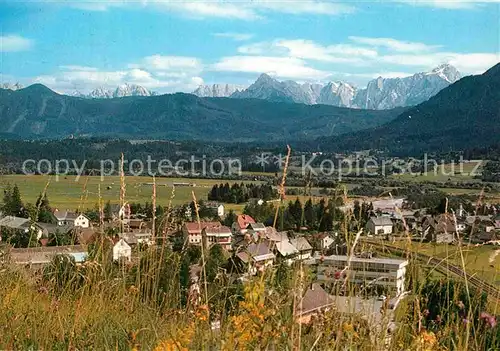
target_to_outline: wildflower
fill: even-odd
[[[438,349],[437,348],[437,340],[436,336],[433,332],[429,332],[424,330],[421,333],[415,341],[416,344],[415,347],[416,350],[430,351]]]
[[[343,327],[343,331],[346,332],[350,332],[348,333],[354,332],[354,328],[353,325],[348,323],[344,322],[342,326]]]
[[[428,309],[425,309],[423,312],[424,317],[427,317],[430,313]]]
[[[489,324],[491,328],[494,328],[496,326],[497,322],[495,316],[490,315],[489,313],[483,312],[480,315],[480,319]]]
[[[466,307],[465,306],[464,303],[461,301],[460,300],[457,304],[457,305],[461,311],[462,310]]]

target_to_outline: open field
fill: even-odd
[[[98,202],[100,185],[101,196],[104,202],[118,203],[120,191],[120,178],[116,176],[104,177],[102,181],[98,176],[81,177],[77,182],[74,176],[60,177],[57,181],[55,177],[41,176],[13,175],[0,176],[0,189],[4,188],[8,183],[18,185],[24,201],[34,203],[39,195],[48,184],[47,193],[52,206],[60,208],[73,210],[77,208],[85,209],[94,207]],[[157,205],[168,205],[171,198],[174,205],[189,203],[192,199],[193,190],[198,200],[206,200],[212,185],[227,181],[215,180],[179,178],[157,178]],[[126,200],[130,202],[151,202],[152,188],[152,178],[146,177],[126,177]],[[241,211],[244,206],[240,204],[227,204],[226,208]],[[174,195],[172,189],[174,183],[189,183],[193,186],[176,186]]]
[[[422,174],[416,174],[414,175],[407,173],[391,176],[396,179],[419,182],[422,181],[433,181],[444,182],[448,181],[465,182],[471,182],[475,181],[479,182],[481,180],[473,178],[476,175],[480,175],[482,170],[482,165],[484,161],[479,160],[466,163],[458,164],[439,164],[434,171],[430,166],[426,173]]]

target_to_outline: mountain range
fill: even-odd
[[[245,90],[246,88],[245,86],[232,84],[214,84],[212,85],[202,85],[192,92],[195,95],[201,97],[229,97],[235,93]]]
[[[263,73],[255,82],[243,91],[237,91],[230,95],[231,98],[257,98],[272,101],[301,103],[308,104],[323,104],[344,107],[367,109],[389,109],[397,107],[413,106],[425,101],[436,94],[442,89],[459,80],[461,76],[457,69],[447,63],[427,72],[418,73],[404,78],[384,78],[380,77],[369,82],[366,88],[357,88],[345,82],[331,82],[325,85],[308,83],[302,84],[292,81],[279,81]]]
[[[0,135],[5,138],[39,139],[44,138],[58,138],[72,136],[104,136],[139,139],[166,139],[238,142],[245,141],[294,140],[311,139],[321,136],[342,134],[380,125],[391,120],[401,113],[403,109],[382,111],[350,109],[324,105],[311,105],[274,102],[257,99],[201,98],[194,95],[181,93],[152,96],[133,96],[116,99],[88,99],[58,94],[41,84],[35,84],[20,90],[0,89]]]
[[[6,83],[0,84],[0,88],[3,89],[8,89],[13,91],[18,90],[24,88],[24,86],[17,82],[18,83]]]
[[[93,90],[89,94],[84,94],[78,91],[74,91],[71,95],[77,97],[93,99],[105,99],[126,97],[133,96],[152,96],[157,94],[150,91],[144,87],[139,85],[126,83],[118,86],[114,89],[110,89],[102,87],[99,87]]]
[[[374,149],[385,150],[403,155],[442,151],[459,150],[481,147],[487,147],[499,143],[500,137],[500,63],[481,75],[469,76],[463,78],[446,88],[430,99],[414,107],[408,109],[392,121],[380,126],[334,138],[321,138],[313,143],[315,148],[320,147],[325,150],[346,151],[351,150]]]
[[[0,89],[0,136],[4,138],[33,139],[66,137],[71,135],[80,136],[105,136],[138,139],[162,139],[237,142],[255,141],[262,143],[273,141],[277,143],[289,142],[304,149],[336,152],[369,149],[385,150],[394,154],[407,155],[485,147],[498,143],[500,132],[500,63],[480,75],[465,77],[451,84],[426,101],[412,107],[383,110],[357,109],[317,104],[294,103],[284,92],[293,92],[305,99],[310,99],[326,87],[278,82],[268,76],[261,76],[255,84],[242,92],[250,92],[274,101],[257,98],[201,98],[194,95],[181,93],[152,96],[134,96],[115,99],[86,99],[58,94],[40,84],[18,89]],[[429,82],[438,79],[452,81],[446,66],[427,74],[414,76],[414,80],[421,76]],[[349,87],[331,83],[326,86],[330,90],[350,92]],[[406,80],[411,87],[412,80]]]
[[[313,83],[306,83],[300,84],[291,80],[279,81],[266,74],[262,74],[253,84],[247,87],[241,85],[223,84],[201,85],[191,93],[197,96],[206,97],[255,98],[276,102],[301,103],[310,105],[319,104],[362,109],[374,109],[379,110],[400,107],[414,106],[427,100],[449,85],[459,80],[461,76],[457,69],[447,63],[427,72],[418,73],[404,78],[382,78],[382,77],[369,81],[366,88],[358,88],[348,83],[339,81],[325,84]],[[76,91],[70,94],[77,97],[93,99],[104,99],[134,96],[152,96],[157,94],[140,85],[126,83],[113,89],[99,87],[86,94]],[[15,90],[22,88],[19,83],[13,84],[4,83],[0,88]]]

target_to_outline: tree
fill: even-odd
[[[187,254],[182,257],[182,259],[180,264],[179,275],[179,279],[181,291],[181,303],[184,307],[187,304],[188,290],[190,282],[190,259],[188,255]]]
[[[304,221],[306,226],[310,229],[314,229],[316,226],[316,218],[312,201],[311,199],[308,199],[305,204],[304,209]]]
[[[112,208],[109,200],[108,200],[105,205],[104,210],[104,219],[108,221],[112,219]]]
[[[40,194],[36,202],[36,206],[38,214],[38,218],[35,220],[44,223],[56,223],[56,220],[53,214],[52,215],[52,210],[50,206],[49,201],[47,194],[41,195],[43,194]]]
[[[74,241],[72,236],[69,231],[65,233],[60,231],[59,229],[56,229],[56,231],[49,234],[48,239],[49,237],[49,241],[48,245],[51,246],[61,246],[70,245],[74,243]]]
[[[20,248],[35,247],[39,246],[38,240],[37,238],[37,234],[35,230],[28,230],[28,231],[13,229],[6,229],[4,228],[2,232],[2,240],[6,242],[16,248]]]
[[[208,282],[213,282],[217,275],[219,269],[222,265],[226,263],[226,259],[224,253],[224,249],[220,245],[216,244],[209,249],[209,253],[208,258],[206,264],[206,276]]]
[[[4,191],[4,198],[3,200],[4,204],[2,208],[5,215],[21,217],[27,217],[28,214],[25,212],[21,197],[20,191],[17,184],[12,189],[9,184]]]
[[[223,221],[223,224],[226,226],[231,227],[233,223],[237,220],[237,216],[233,210],[229,210],[229,211],[225,217]]]
[[[283,261],[278,265],[274,278],[274,284],[278,291],[283,292],[288,292],[292,286],[292,273],[293,271],[291,267],[284,261]]]

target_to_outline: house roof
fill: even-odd
[[[266,227],[266,229],[264,233],[265,238],[270,241],[278,242],[283,241],[288,241],[288,236],[287,232],[277,232],[275,228],[271,227]]]
[[[85,228],[77,227],[77,234],[78,242],[81,244],[86,245],[91,243],[95,241],[96,235],[96,231],[92,228]]]
[[[140,241],[138,240],[151,239],[153,234],[149,231],[134,231],[130,232],[122,233],[121,236],[128,244],[136,244]]]
[[[121,238],[114,246],[114,248],[126,248],[130,249],[130,245],[126,242],[127,241],[123,239],[125,238]]]
[[[370,221],[372,221],[374,225],[379,226],[385,226],[392,225],[393,224],[390,218],[391,217],[382,216],[380,217],[372,217],[371,216]]]
[[[446,232],[447,233],[452,233],[456,231],[456,227],[454,217],[450,214],[442,214],[435,218],[434,230],[438,233]]]
[[[24,229],[29,228],[30,224],[30,220],[25,218],[18,217],[12,216],[7,216],[0,219],[0,227],[6,227],[16,229]]]
[[[206,226],[204,229],[207,235],[214,234],[227,234],[231,235],[232,233],[230,228],[226,226],[224,226],[219,223],[215,226]]]
[[[330,296],[319,284],[313,283],[306,291],[298,306],[297,307],[296,314],[301,315],[313,312],[318,310],[324,308],[334,305],[334,300]]]
[[[291,239],[290,242],[298,251],[303,251],[312,250],[312,247],[307,240],[303,237],[297,237],[299,238]]]
[[[57,224],[47,223],[37,222],[37,225],[41,227],[42,229],[46,230],[49,234],[58,232],[61,233],[67,233],[75,228],[73,225],[68,225],[58,226]]]
[[[289,256],[296,254],[300,253],[299,252],[296,247],[291,244],[288,240],[282,240],[284,241],[279,241],[275,243],[276,250],[284,257]]]
[[[195,222],[186,222],[184,225],[187,231],[190,235],[201,234],[202,230],[208,227],[214,227],[221,226],[221,222],[199,222],[201,223]]]
[[[253,222],[255,223],[249,223],[247,227],[246,227],[247,229],[258,230],[265,230],[266,228],[266,227],[263,223],[259,223]]]
[[[237,255],[243,262],[247,263],[251,257],[255,261],[260,261],[275,258],[274,254],[270,251],[269,246],[269,242],[264,240],[257,243],[252,243],[247,246],[244,251],[239,252]]]
[[[131,228],[141,228],[146,227],[146,223],[143,219],[133,218],[128,221],[128,226]]]
[[[71,246],[38,247],[34,248],[13,248],[9,250],[10,259],[15,263],[20,264],[45,264],[50,262],[55,255],[60,254],[68,254],[75,258],[75,262],[81,262],[81,258],[85,258],[87,255],[87,251],[82,245],[73,245]]]
[[[63,211],[55,210],[53,213],[57,220],[60,221],[65,221],[69,220],[73,221],[79,216],[77,213],[68,211]]]
[[[210,201],[209,202],[205,202],[204,205],[206,207],[213,208],[217,208],[221,206],[225,207],[224,206],[222,203]]]
[[[497,240],[498,238],[496,233],[494,232],[496,231],[484,232],[486,231],[482,231],[474,236],[476,238],[482,241],[490,241]]]
[[[237,221],[236,221],[240,229],[244,229],[247,228],[250,223],[255,223],[255,221],[251,216],[244,214],[237,216]]]
[[[471,225],[475,223],[476,221],[483,222],[491,222],[492,224],[492,218],[489,216],[480,215],[476,216],[467,216],[466,219],[467,224]]]
[[[408,264],[407,260],[387,258],[381,258],[377,257],[367,258],[356,256],[352,256],[350,262],[371,263],[377,263],[389,265],[395,265],[399,266]],[[326,256],[322,258],[323,262],[333,261],[338,262],[346,262],[350,258],[345,255],[329,255],[331,256]]]

